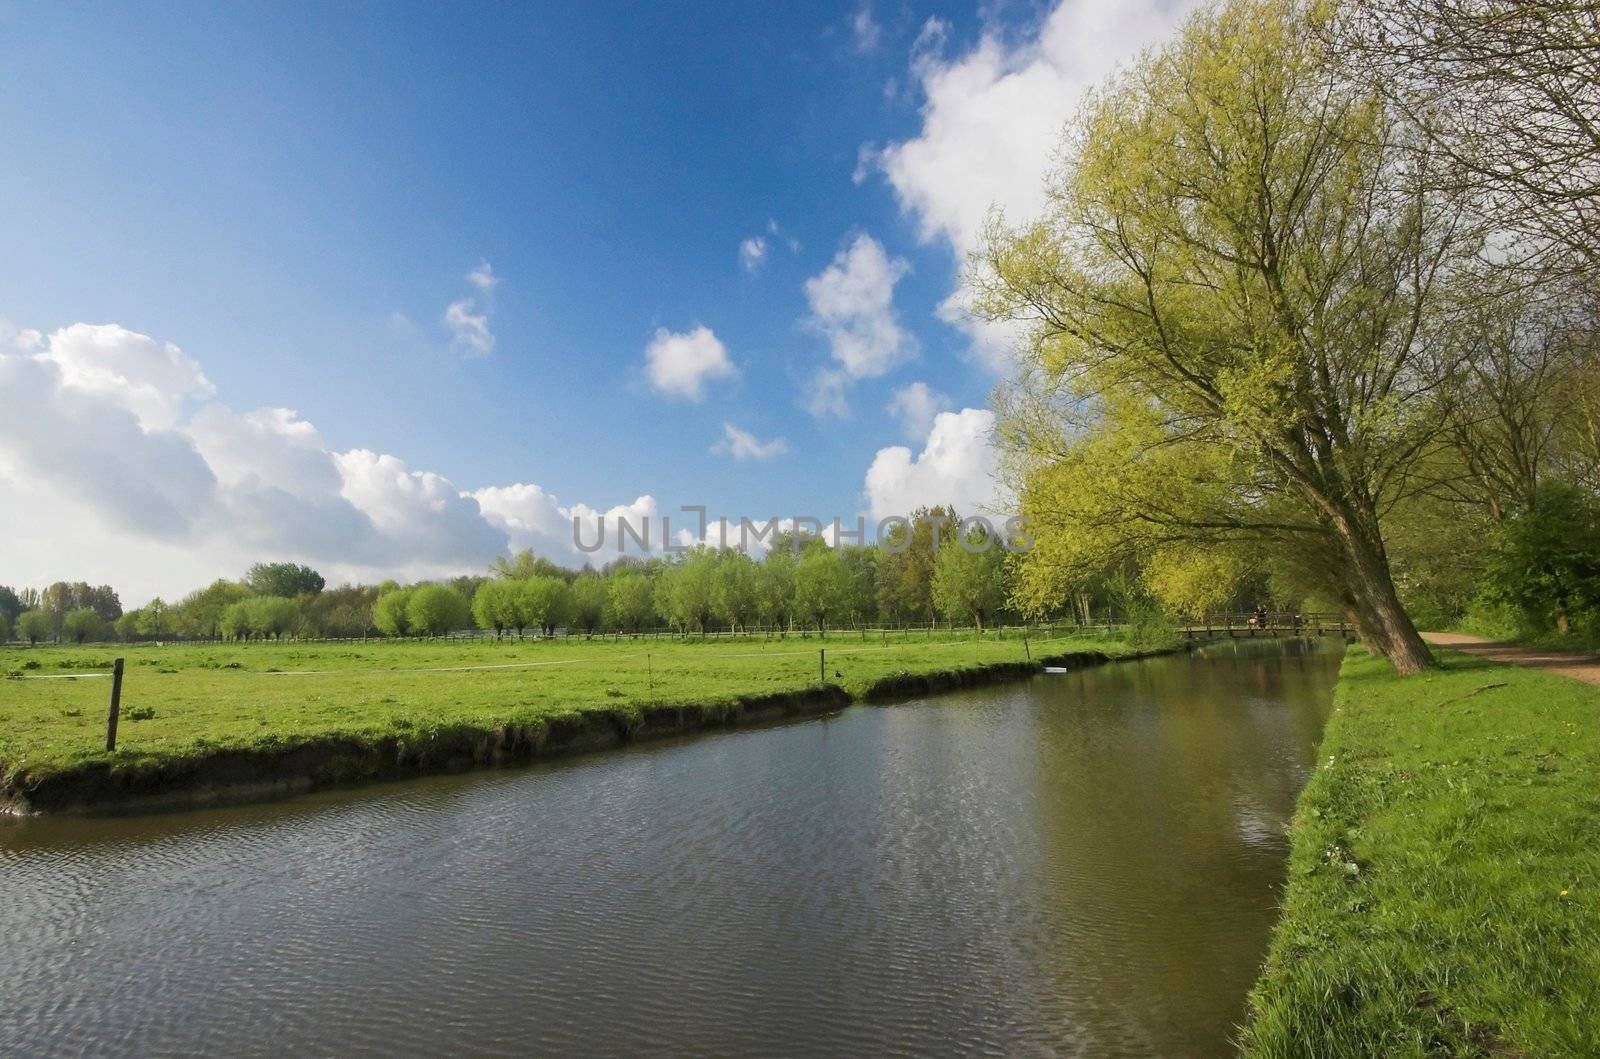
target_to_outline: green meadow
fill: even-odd
[[[635,710],[654,705],[712,706],[754,696],[801,691],[828,682],[859,698],[880,682],[904,674],[930,674],[1091,650],[1114,656],[1130,651],[1121,641],[1103,636],[1034,634],[1026,644],[1020,629],[934,634],[839,633],[827,637],[677,639],[672,637],[374,641],[331,644],[271,642],[182,645],[99,645],[0,649],[0,774],[35,779],[107,758],[104,743],[112,658],[126,658],[116,764],[155,765],[229,750],[282,748],[334,735],[366,740],[417,736],[449,727],[499,728],[597,709]]]

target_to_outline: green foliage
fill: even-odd
[[[25,609],[19,596],[13,589],[8,586],[0,585],[0,618],[6,622],[8,628],[20,615]]]
[[[411,589],[396,588],[380,594],[373,607],[373,624],[386,636],[405,636],[412,632],[408,610]]]
[[[410,632],[426,635],[441,635],[466,626],[470,619],[470,608],[465,598],[455,589],[447,585],[428,584],[419,586],[412,590],[406,603],[406,622]]]
[[[1600,499],[1580,488],[1562,483],[1546,483],[1539,487],[1532,509],[1505,520],[1496,528],[1482,583],[1481,597],[1487,604],[1507,606],[1520,612],[1528,629],[1569,632],[1574,616],[1600,614]]]
[[[245,575],[244,582],[250,591],[259,595],[291,598],[304,594],[315,594],[321,592],[325,584],[323,577],[308,566],[285,562],[271,563],[257,563],[251,566]]]
[[[1005,553],[999,541],[984,531],[981,526],[973,525],[963,533],[960,526],[942,539],[934,564],[931,589],[932,598],[939,611],[952,620],[970,620],[981,631],[984,622],[1003,606],[1005,599]]]
[[[606,583],[597,573],[585,573],[573,581],[570,590],[570,619],[573,627],[587,634],[595,633],[603,625],[609,595]]]
[[[718,564],[717,553],[703,546],[687,552],[664,570],[657,583],[657,605],[665,618],[685,630],[693,628],[706,632],[717,612],[715,593]]]
[[[174,609],[174,626],[184,636],[207,637],[219,636],[222,614],[228,607],[246,598],[250,592],[242,583],[220,579],[210,585],[189,594]]]
[[[609,620],[617,628],[636,633],[655,622],[655,588],[647,576],[624,569],[609,576]]]
[[[756,617],[759,611],[759,572],[755,563],[743,552],[729,551],[721,554],[718,558],[713,581],[712,602],[715,614],[732,628],[746,628]]]
[[[1564,678],[1447,653],[1442,671],[1402,680],[1357,648],[1345,662],[1317,769],[1299,801],[1291,835],[1289,880],[1263,975],[1252,994],[1243,1052],[1251,1059],[1471,1056],[1600,1056],[1600,881],[1600,849],[1594,841],[1595,776],[1600,773],[1600,690]]]
[[[1369,85],[1342,78],[1318,39],[1331,7],[1269,0],[1228,0],[1193,17],[1174,39],[1091,97],[1050,181],[1046,217],[1018,231],[995,225],[977,275],[979,314],[1033,324],[1020,376],[1005,393],[1002,437],[1040,544],[1022,562],[1018,603],[1037,613],[1078,579],[1159,555],[1169,585],[1199,586],[1221,550],[1243,542],[1260,550],[1335,545],[1341,561],[1330,566],[1371,637],[1407,672],[1426,667],[1429,656],[1395,593],[1378,520],[1444,426],[1438,403],[1418,398],[1442,386],[1464,337],[1444,320],[1444,286],[1477,250],[1446,182],[1433,181],[1407,148],[1405,123],[1378,103]],[[1205,566],[1181,579],[1172,575],[1188,556]]]
[[[930,620],[936,613],[932,593],[933,568],[936,556],[935,540],[945,544],[954,527],[960,520],[952,506],[918,507],[907,519],[909,526],[893,524],[886,528],[875,570],[875,592],[878,611],[884,619],[901,622]]]
[[[63,619],[61,631],[63,638],[78,644],[101,639],[105,635],[106,624],[92,608],[84,607],[69,611]]]
[[[49,616],[41,609],[33,609],[20,614],[16,624],[16,635],[31,644],[35,644],[54,635],[54,631]]]
[[[794,611],[824,634],[829,621],[843,620],[848,616],[853,586],[849,570],[841,560],[837,550],[819,539],[807,545],[800,555],[794,569]]]

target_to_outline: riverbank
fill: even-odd
[[[762,641],[705,644],[644,641],[480,644],[256,645],[129,649],[119,750],[103,752],[107,682],[99,678],[104,648],[7,651],[0,667],[23,678],[0,681],[0,809],[12,813],[145,811],[267,799],[321,788],[532,761],[691,732],[828,712],[857,701],[878,701],[1031,676],[1045,665],[1079,666],[1187,649],[1188,645],[1141,652],[1117,640],[1065,638],[1023,641],[1016,633],[968,640]]]
[[[1559,1057],[1600,1054],[1600,747],[1600,690],[1557,676],[1441,650],[1442,671],[1402,680],[1356,647],[1345,660],[1316,773],[1298,801],[1282,920],[1276,928],[1264,973],[1252,995],[1244,1052],[1250,1057],[1475,1056]]]

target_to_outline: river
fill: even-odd
[[[1014,1054],[1201,1057],[1227,1054],[1275,918],[1287,847],[1284,826],[1314,760],[1341,654],[1330,647],[1244,643],[885,706],[854,706],[829,717],[684,739],[513,770],[417,780],[255,806],[131,818],[37,818],[0,824],[0,1054],[672,1054],[696,1056]]]

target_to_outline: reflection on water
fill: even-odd
[[[693,1055],[1039,1053],[1123,1056],[1223,1054],[1266,945],[1287,846],[1282,829],[1312,762],[1340,653],[1239,644],[1196,655],[1106,667],[896,706],[856,707],[826,719],[657,745],[520,771],[419,781],[255,807],[133,819],[37,820],[0,825],[0,1054],[82,1051],[129,1054],[660,1053]]]

